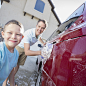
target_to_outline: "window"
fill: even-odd
[[[42,13],[43,13],[45,4],[43,1],[39,0],[37,0],[35,6],[35,8],[33,8]]]
[[[0,9],[1,7],[1,0],[0,1]]]

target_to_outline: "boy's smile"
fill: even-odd
[[[20,42],[22,38],[22,34],[20,32],[20,27],[18,25],[14,24],[11,24],[7,26],[6,27],[4,32],[2,32],[2,35],[4,39],[6,45],[8,49],[12,49],[13,47],[13,50],[15,46],[20,43]]]

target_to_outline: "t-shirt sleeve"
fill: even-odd
[[[24,43],[30,43],[31,39],[29,35],[29,37],[27,36],[25,36],[24,39]]]
[[[24,43],[30,43],[31,39],[31,34],[27,33],[29,34],[25,33],[24,36],[24,40],[23,38]]]
[[[0,70],[3,66],[5,61],[4,52],[4,51],[3,47],[4,47],[2,42],[1,44],[0,42]]]

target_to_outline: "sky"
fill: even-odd
[[[86,0],[52,0],[53,3],[55,8],[54,9],[61,22],[61,23],[65,21],[78,7],[83,4]]]

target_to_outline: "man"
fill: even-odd
[[[40,36],[40,34],[42,34],[46,27],[46,21],[44,20],[39,20],[36,26],[36,28],[28,29],[30,30],[25,31],[24,36],[24,37],[20,43],[16,48],[17,49],[19,53],[19,57],[17,65],[14,70],[15,70],[15,74],[16,74],[18,70],[20,65],[24,65],[25,61],[27,56],[32,56],[41,55],[41,51],[34,51],[30,50],[30,46],[31,46],[38,41],[38,38],[40,42],[44,45],[47,43],[44,43]]]

